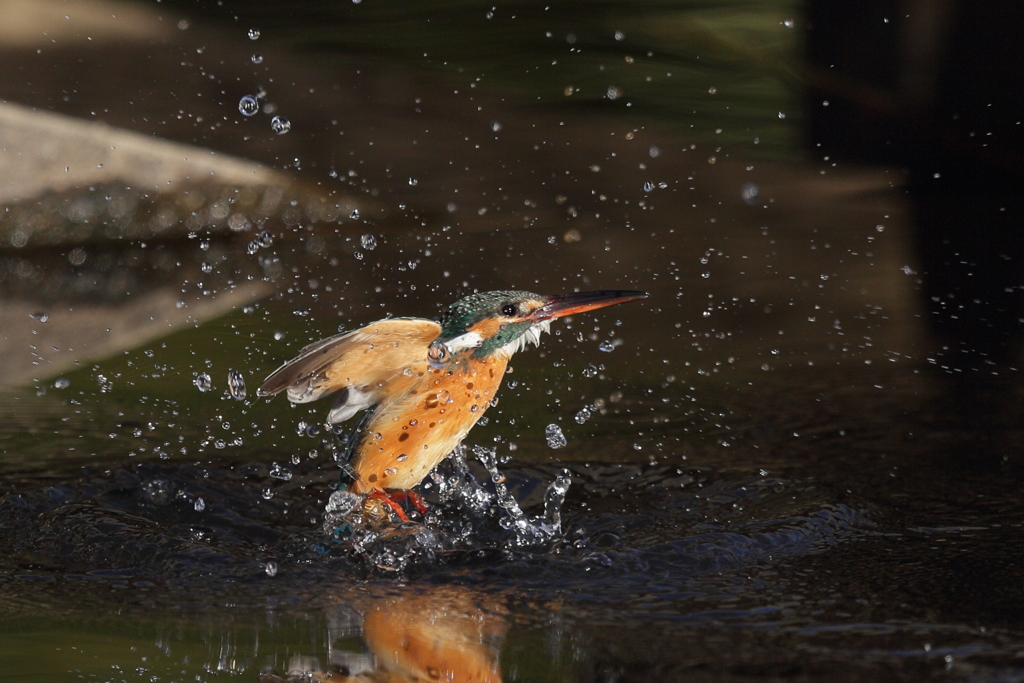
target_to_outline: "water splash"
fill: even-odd
[[[228,387],[230,395],[236,400],[242,401],[246,399],[247,391],[244,377],[240,371],[231,369],[228,373]]]
[[[466,458],[466,447],[460,444],[448,457],[447,461],[453,472],[448,477],[435,470],[431,476],[431,484],[436,488],[437,496],[442,504],[453,505],[478,517],[482,517],[493,507],[495,495],[480,485],[470,471]]]
[[[569,471],[565,469],[548,488],[545,494],[545,511],[543,516],[538,518],[528,517],[522,510],[518,502],[507,487],[505,475],[498,470],[496,452],[494,448],[475,446],[473,452],[488,471],[495,486],[497,502],[506,515],[499,522],[502,527],[513,532],[516,537],[505,545],[520,548],[549,544],[561,535],[561,507],[571,482]]]
[[[545,429],[545,437],[548,446],[553,449],[559,449],[565,447],[567,444],[567,440],[558,424],[549,424]]]
[[[433,472],[423,489],[431,500],[427,513],[421,519],[411,507],[407,510],[414,522],[400,522],[385,502],[343,490],[333,491],[324,509],[323,531],[328,540],[318,546],[317,553],[331,553],[333,547],[352,555],[373,571],[392,573],[431,563],[451,552],[528,549],[544,552],[563,539],[561,511],[571,480],[567,469],[558,475],[545,491],[543,514],[533,517],[524,512],[497,466],[496,449],[476,446],[471,450],[487,471],[490,481],[477,481],[466,460],[466,449],[460,445],[447,459],[444,466]]]
[[[544,499],[544,520],[546,528],[550,530],[553,536],[561,533],[561,510],[571,483],[571,475],[568,469],[564,469],[549,486],[545,492]]]

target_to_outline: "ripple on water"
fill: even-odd
[[[431,505],[425,521],[370,529],[358,537],[339,515],[323,532],[324,512],[335,485],[336,471],[318,469],[316,461],[302,460],[285,481],[273,467],[253,463],[215,472],[188,466],[140,464],[88,477],[80,482],[10,495],[0,501],[0,551],[15,568],[21,558],[45,556],[62,571],[101,577],[103,572],[129,571],[134,578],[202,592],[224,580],[243,579],[256,585],[272,565],[276,578],[293,577],[277,590],[306,590],[318,582],[333,583],[339,576],[402,572],[417,577],[460,575],[462,580],[521,590],[528,575],[530,590],[553,595],[572,589],[578,597],[636,594],[638,586],[683,585],[693,578],[823,551],[870,529],[861,511],[822,503],[815,493],[771,478],[729,479],[707,472],[637,465],[577,465],[566,471],[551,466],[507,471],[504,478],[505,493],[499,493],[492,474],[477,464],[449,463],[425,493]],[[266,486],[276,493],[269,501],[260,494]],[[327,514],[345,513],[350,506],[342,504]]]

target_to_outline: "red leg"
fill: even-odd
[[[383,490],[375,490],[367,495],[367,500],[374,499],[379,500],[389,507],[399,518],[403,522],[409,522],[410,520],[400,504]]]
[[[412,490],[389,490],[388,494],[391,499],[396,502],[401,501],[406,501],[412,504],[421,515],[426,515],[428,507],[426,503],[420,494]]]

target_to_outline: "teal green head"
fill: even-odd
[[[450,305],[441,319],[442,332],[428,350],[428,359],[433,367],[440,367],[453,359],[484,358],[494,355],[510,356],[530,343],[538,344],[542,333],[547,331],[553,319],[612,305],[646,298],[648,293],[636,291],[597,291],[548,296],[517,290],[499,290],[472,294]]]

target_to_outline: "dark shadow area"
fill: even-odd
[[[896,165],[906,169],[917,253],[923,270],[922,298],[930,328],[937,341],[942,364],[974,375],[1019,364],[1024,324],[1021,281],[1024,276],[1024,209],[1021,198],[1024,185],[1024,73],[1019,66],[1024,60],[1024,9],[1016,2],[967,3],[947,0],[940,2],[876,2],[849,4],[812,0],[807,7],[807,49],[811,87],[807,95],[809,142],[814,150],[843,160]]]

